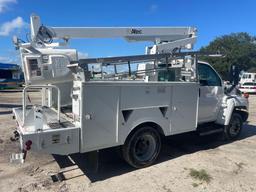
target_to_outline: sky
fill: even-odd
[[[198,30],[198,38],[195,46],[195,50],[206,45],[215,38],[219,36],[236,32],[247,32],[252,35],[256,35],[256,0],[159,0],[155,1],[147,0],[109,0],[105,1],[93,0],[75,0],[71,1],[67,0],[0,0],[0,62],[18,63],[18,53],[15,49],[12,43],[12,36],[16,35],[26,41],[26,34],[29,33],[29,18],[32,13],[39,15],[43,24],[46,26],[70,27],[75,26],[79,27],[111,26],[115,27],[122,26],[195,26]],[[75,40],[70,40],[70,47],[78,50],[81,56],[95,57],[106,56],[116,56],[138,54],[143,54],[145,51],[144,47],[151,43],[128,43],[121,39],[89,39]]]

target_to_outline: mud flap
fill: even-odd
[[[86,153],[85,158],[85,162],[87,165],[89,169],[89,171],[97,173],[99,169],[99,151],[97,150],[95,151],[94,151]]]

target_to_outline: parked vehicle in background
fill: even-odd
[[[243,73],[239,83],[241,85],[247,82],[255,82],[256,80],[256,73],[250,73],[246,72],[244,73]]]
[[[17,87],[23,84],[24,83],[24,79],[22,71],[20,66],[16,64],[2,63],[0,63],[0,89],[8,88],[12,88]]]
[[[239,86],[239,90],[244,93],[256,93],[256,82],[246,82],[244,83]]]

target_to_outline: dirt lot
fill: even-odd
[[[145,169],[135,170],[129,167],[119,156],[116,149],[105,150],[100,152],[100,160],[97,174],[86,162],[87,155],[73,155],[69,157],[55,156],[44,154],[29,153],[27,159],[26,163],[21,165],[8,163],[10,154],[18,151],[18,142],[10,142],[10,138],[15,127],[15,121],[12,119],[11,108],[20,106],[21,96],[21,92],[13,90],[8,92],[0,92],[0,192],[20,191],[24,192],[31,191],[109,191],[164,191],[168,192],[183,191],[195,191],[199,192],[210,191],[228,191],[233,192],[252,191],[256,191],[256,121],[255,117],[256,113],[256,96],[250,96],[250,116],[248,122],[245,126],[240,137],[237,141],[230,143],[223,142],[219,135],[199,138],[193,134],[189,134],[167,138],[164,142],[163,148],[158,162],[154,165]],[[208,176],[211,178],[209,182],[198,180],[190,176],[191,169],[199,170],[204,169]],[[56,175],[60,175],[61,181],[55,181]],[[31,94],[37,95],[38,93]]]

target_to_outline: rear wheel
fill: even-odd
[[[224,131],[224,135],[227,140],[234,140],[238,138],[241,132],[243,124],[243,121],[241,115],[238,113],[234,112],[231,117],[229,125],[225,126]]]
[[[122,149],[124,159],[132,166],[136,168],[141,168],[146,167],[154,163],[154,162],[157,158],[160,152],[161,148],[161,137],[157,130],[151,127],[147,126],[143,127],[141,127],[138,129],[128,137]]]

